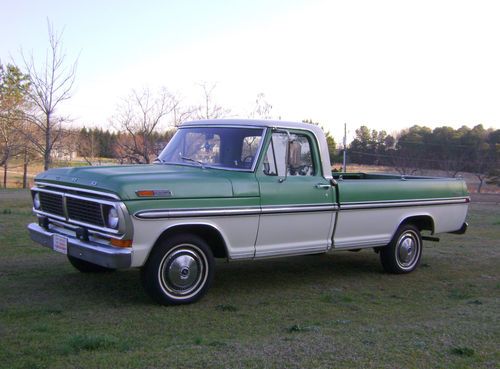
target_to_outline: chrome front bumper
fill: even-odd
[[[77,238],[69,236],[66,234],[60,234],[67,238],[67,247],[68,255],[105,267],[115,269],[129,268],[131,266],[132,254],[132,249],[122,249],[104,245],[91,241],[82,241]],[[55,232],[46,229],[35,223],[30,223],[28,227],[31,239],[35,242],[51,249],[53,248],[53,239]]]

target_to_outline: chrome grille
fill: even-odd
[[[49,193],[43,192],[39,193],[41,205],[41,210],[47,213],[53,214],[59,216],[64,216],[63,201],[63,196],[58,194]]]
[[[105,226],[103,217],[103,213],[101,209],[101,204],[95,202],[89,201],[84,200],[71,197],[67,197],[66,201],[66,205],[69,219],[73,220],[103,227]]]
[[[72,230],[78,230],[78,228],[84,228],[93,234],[103,235],[107,237],[119,238],[125,235],[131,235],[132,231],[127,229],[127,225],[128,219],[126,215],[125,205],[121,202],[119,196],[114,194],[88,189],[42,182],[37,182],[36,186],[31,188],[33,200],[33,211],[40,217],[48,218],[49,224],[54,224]],[[110,228],[107,223],[107,217],[112,208],[118,212],[119,222],[117,228]],[[38,204],[37,197],[40,201],[40,207]]]
[[[114,201],[86,196],[82,196],[76,193],[56,192],[50,188],[46,189],[33,188],[32,191],[39,194],[40,202],[40,208],[34,212],[39,212],[44,215],[53,216],[60,220],[65,220],[71,223],[83,226],[96,227],[96,228],[109,230],[116,234],[116,230],[108,229],[106,222],[106,217],[111,207],[114,207]]]

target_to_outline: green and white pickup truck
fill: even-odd
[[[438,233],[465,233],[467,226],[465,220],[470,199],[464,181],[456,179],[357,173],[332,173],[325,136],[321,129],[311,124],[252,120],[209,120],[184,123],[159,156],[155,164],[143,165],[68,168],[52,169],[38,175],[32,188],[33,210],[39,221],[28,225],[31,237],[35,242],[67,255],[72,265],[82,272],[95,272],[134,267],[140,268],[143,285],[148,294],[161,304],[180,304],[196,301],[206,293],[214,277],[214,257],[232,261],[372,248],[379,254],[383,268],[389,273],[409,273],[418,266],[422,252],[422,239],[435,240]]]

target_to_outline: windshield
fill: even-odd
[[[216,167],[235,170],[253,170],[260,146],[264,130],[260,128],[218,127],[186,127],[178,130],[174,136],[161,153],[157,159],[162,163],[169,163],[189,165],[198,165],[204,167]]]

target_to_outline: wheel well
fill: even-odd
[[[410,217],[405,219],[401,224],[412,224],[416,226],[420,231],[425,230],[429,230],[433,235],[434,233],[434,222],[431,216],[425,215],[421,215],[423,216],[416,216]]]
[[[228,258],[225,241],[219,231],[212,227],[208,225],[194,225],[181,225],[172,227],[164,231],[158,239],[155,244],[155,246],[161,242],[165,239],[174,235],[183,233],[187,233],[195,235],[201,238],[207,242],[213,253],[214,257],[219,258]]]

